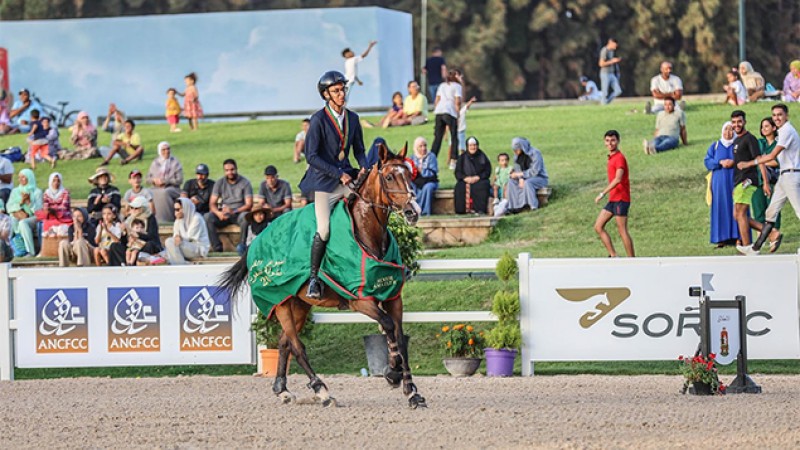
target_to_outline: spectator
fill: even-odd
[[[51,168],[54,168],[59,154],[63,152],[62,148],[59,141],[60,135],[57,126],[53,126],[52,117],[46,116],[41,119],[43,129],[47,131],[46,137],[48,144],[48,156],[52,159]]]
[[[42,209],[42,191],[37,187],[35,175],[31,169],[21,169],[18,175],[18,184],[11,192],[6,210],[11,217],[13,233],[21,235],[25,245],[26,254],[30,256],[35,255],[34,236],[33,234],[37,226],[36,212]]]
[[[39,102],[30,98],[30,92],[26,89],[22,89],[19,93],[19,97],[17,101],[14,102],[9,113],[9,117],[12,126],[22,133],[26,133],[30,132],[32,119],[31,114],[33,110],[42,111],[42,107]]]
[[[436,46],[432,50],[431,56],[427,59],[422,71],[427,77],[428,88],[431,101],[435,101],[439,85],[447,78],[448,71],[446,66],[446,62],[440,47]]]
[[[615,38],[609,37],[606,45],[601,49],[598,62],[600,69],[601,92],[598,97],[602,104],[610,103],[615,98],[621,95],[622,91],[619,81],[620,71],[619,64],[623,58],[616,56],[616,52],[618,44]],[[609,94],[609,88],[613,89],[613,93]],[[587,95],[590,95],[590,93],[587,85]],[[594,91],[598,90],[595,84]],[[592,98],[586,100],[596,100]]]
[[[704,160],[705,167],[710,171],[711,177],[710,186],[712,199],[710,206],[710,243],[717,244],[717,248],[736,244],[739,234],[738,227],[734,218],[733,195],[734,181],[734,166],[733,151],[734,133],[732,125],[729,120],[723,125],[721,138],[710,145]]]
[[[150,190],[152,194],[155,207],[155,211],[151,211],[159,222],[170,222],[174,221],[174,214],[172,209],[176,199],[180,197],[183,180],[183,169],[179,160],[171,155],[171,148],[169,142],[163,141],[158,144],[158,155],[151,164],[147,177],[147,183],[151,186]]]
[[[94,244],[95,231],[91,226],[88,220],[88,211],[84,208],[73,208],[71,214],[73,220],[72,224],[68,229],[68,238],[64,239],[59,242],[59,267],[68,267],[72,261],[79,267],[87,267],[93,264]]]
[[[301,131],[297,133],[295,138],[294,151],[293,159],[294,163],[300,163],[305,156],[304,152],[303,152],[305,144],[306,132],[307,134],[310,124],[310,119],[304,118],[301,124]]]
[[[392,105],[389,109],[386,114],[381,120],[380,124],[383,129],[387,128],[390,126],[399,126],[408,125],[410,122],[405,115],[403,108],[403,97],[401,92],[397,91],[392,94]],[[362,120],[362,125],[366,125],[366,128],[371,128],[374,126],[365,120]]]
[[[449,164],[450,170],[455,169],[458,145],[457,123],[462,100],[462,89],[457,77],[457,71],[451,70],[448,74],[446,82],[440,85],[437,91],[434,108],[434,112],[436,116],[434,132],[434,141],[431,151],[438,157],[445,128],[449,127],[450,133]]]
[[[494,200],[495,205],[499,203],[500,199],[508,199],[507,185],[510,179],[510,175],[513,167],[509,166],[510,156],[504,152],[498,155],[498,165],[495,169],[492,181]]]
[[[14,170],[13,165],[10,160],[4,157],[0,156],[0,199],[5,203],[8,201],[10,193],[13,188],[13,180]]]
[[[428,108],[427,97],[421,93],[419,84],[414,79],[408,83],[408,91],[409,93],[404,100],[403,105],[403,111],[410,125],[421,125],[427,122]]]
[[[145,232],[145,224],[141,219],[136,218],[131,221],[130,225],[129,236],[127,240],[127,247],[125,254],[126,265],[131,266],[138,266],[139,254],[146,244],[146,242],[139,237]],[[132,236],[138,236],[135,238]]]
[[[126,119],[124,112],[118,109],[114,103],[110,103],[109,106],[108,112],[100,128],[104,131],[111,134],[109,146],[102,146],[98,148],[99,156],[105,159],[109,155],[118,135],[124,133],[124,123]]]
[[[43,233],[55,226],[63,225],[70,225],[73,221],[71,213],[71,208],[70,204],[71,200],[69,191],[63,186],[63,178],[61,174],[57,172],[50,173],[48,181],[48,188],[43,192],[42,197],[43,206],[36,218],[41,221]]]
[[[438,189],[439,184],[438,175],[438,162],[436,156],[427,151],[427,140],[423,137],[417,137],[414,142],[414,153],[412,157],[413,166],[418,170],[418,175],[414,178],[413,185],[418,204],[421,210],[421,215],[426,216],[431,215],[434,192]]]
[[[195,204],[189,198],[180,198],[174,203],[175,221],[173,227],[173,236],[166,239],[165,244],[168,262],[173,265],[181,265],[186,264],[188,260],[207,257],[210,247],[206,223],[201,215],[196,210]]]
[[[800,101],[800,60],[793,60],[790,64],[790,70],[785,77],[783,84],[783,100],[786,102],[795,102]]]
[[[676,110],[674,101],[671,97],[664,98],[664,110],[657,114],[654,134],[655,138],[651,142],[646,139],[643,142],[645,154],[652,155],[661,152],[673,149],[678,147],[680,138],[684,145],[688,145],[685,113],[681,110]]]
[[[51,169],[55,166],[55,159],[50,156],[48,135],[49,131],[49,119],[40,119],[40,112],[34,109],[31,113],[30,131],[27,140],[29,146],[28,157],[28,161],[31,165],[32,170],[35,170],[37,160],[42,159],[47,160],[50,164]],[[44,124],[45,120],[48,124],[46,128]]]
[[[182,130],[176,126],[178,126],[181,111],[181,107],[176,97],[177,91],[175,88],[170,88],[166,91],[167,95],[165,115],[170,128],[170,132],[179,132]]]
[[[665,100],[670,97],[673,101],[673,105],[682,98],[683,92],[683,84],[681,78],[672,74],[673,67],[671,62],[665,61],[660,64],[660,74],[655,76],[651,79],[650,88],[653,97],[652,104],[649,100],[644,107],[647,114],[655,114],[665,109]],[[677,109],[682,110],[685,108],[678,108]]]
[[[120,164],[124,165],[134,160],[142,160],[144,152],[140,135],[134,131],[136,126],[133,120],[129,119],[124,122],[124,132],[116,135],[110,151],[103,161],[100,166],[108,165],[115,154],[119,153],[122,160]]]
[[[121,244],[124,227],[119,221],[117,211],[113,204],[105,204],[102,209],[102,218],[96,227],[95,240],[96,246],[94,250],[95,261],[97,266],[112,265],[110,255],[112,244]]]
[[[154,215],[150,212],[147,201],[142,197],[136,197],[129,206],[129,211],[123,225],[123,228],[126,234],[119,242],[112,243],[109,250],[109,256],[110,260],[109,265],[114,266],[126,265],[126,253],[128,241],[132,239],[138,239],[143,241],[140,251],[151,255],[157,254],[163,250],[160,239],[157,221]],[[139,219],[144,225],[144,232],[138,232],[133,229],[133,221]]]
[[[187,180],[184,185],[180,196],[187,198],[195,205],[196,212],[202,215],[209,212],[209,204],[213,189],[214,181],[209,179],[209,167],[205,164],[201,163],[196,168],[195,172],[196,176],[195,179]]]
[[[13,260],[14,256],[14,252],[10,242],[12,231],[12,225],[11,218],[6,213],[6,207],[4,201],[0,198],[0,263],[9,262]]]
[[[268,211],[259,204],[254,206],[246,216],[246,227],[242,233],[241,241],[237,248],[237,251],[239,255],[243,254],[245,250],[255,239],[269,224],[267,217]]]
[[[97,226],[102,217],[102,209],[106,204],[110,204],[114,206],[116,211],[120,211],[121,197],[119,191],[116,187],[110,184],[113,180],[113,176],[106,168],[97,168],[95,174],[87,180],[92,184],[96,186],[90,190],[87,204],[87,208],[89,213],[89,220],[93,228]]]
[[[747,90],[748,99],[751,103],[765,96],[765,79],[759,72],[755,72],[751,64],[747,61],[743,61],[739,64],[738,71],[741,77],[741,80]]]
[[[602,102],[603,97],[601,93],[598,89],[596,83],[585,76],[581,76],[580,79],[580,83],[584,90],[583,94],[578,97],[578,100],[583,101],[597,101]]]
[[[384,138],[377,136],[373,141],[366,155],[366,168],[371,169],[374,165],[378,163],[379,159],[379,147],[381,144],[391,151],[386,142]]]
[[[277,167],[270,165],[265,168],[264,175],[266,180],[260,183],[258,194],[254,198],[264,208],[267,224],[286,212],[291,211],[292,207],[292,193],[290,185],[286,180],[279,179]]]
[[[466,134],[467,128],[466,117],[467,113],[470,108],[477,100],[475,96],[472,96],[466,103],[462,104],[459,112],[458,121],[458,146],[459,154],[466,151]],[[460,76],[461,83],[463,88],[463,77]]]
[[[349,101],[349,96],[352,88],[356,83],[360,86],[364,84],[358,77],[358,66],[368,55],[370,51],[377,43],[377,41],[371,41],[365,51],[360,56],[356,56],[350,48],[346,48],[342,51],[342,55],[345,59],[344,68],[344,74],[347,81],[346,90],[346,101]]]
[[[768,179],[764,179],[760,170],[759,173],[759,186],[753,196],[751,204],[753,217],[755,221],[761,224],[766,223],[766,211],[780,175],[780,168],[777,160],[774,160],[764,163]],[[771,117],[763,118],[760,125],[760,133],[763,139],[759,139],[759,149],[761,155],[767,155],[771,153],[777,145],[777,134],[778,128]],[[773,226],[770,239],[770,253],[777,251],[782,234],[780,233],[781,225],[781,213],[779,212]]]
[[[238,224],[242,233],[246,231],[246,216],[252,207],[253,201],[253,193],[250,181],[246,178],[239,175],[236,162],[232,159],[226,159],[223,164],[225,176],[220,179],[214,184],[209,206],[211,210],[205,215],[212,252],[221,252],[223,248],[218,235],[218,229],[232,224]]]
[[[548,186],[548,178],[541,151],[531,145],[527,139],[520,137],[512,139],[511,147],[515,155],[515,162],[510,174],[507,186],[509,205],[509,212],[514,213],[520,212],[526,207],[532,210],[538,209],[539,204],[537,194],[537,190]]]
[[[190,130],[195,132],[198,128],[198,119],[203,117],[203,110],[199,98],[199,94],[197,88],[196,88],[197,76],[193,71],[184,77],[186,88],[184,93],[178,94],[184,96],[184,116],[189,120]]]
[[[606,225],[612,217],[616,218],[617,227],[628,257],[635,257],[634,245],[627,226],[627,222],[630,205],[630,192],[629,171],[626,159],[618,147],[620,139],[619,133],[615,130],[608,130],[604,137],[605,146],[609,150],[607,165],[607,176],[609,183],[598,195],[595,199],[595,205],[608,194],[609,196],[608,202],[600,212],[594,225],[594,229],[600,238],[610,257],[617,257],[611,238],[605,230]]]
[[[127,214],[127,208],[134,198],[141,196],[145,198],[148,202],[151,212],[155,212],[155,209],[153,199],[153,195],[150,189],[143,187],[142,182],[142,172],[138,169],[133,169],[129,174],[128,180],[131,187],[124,194],[121,201],[123,208],[122,210],[123,214]]]
[[[474,137],[469,137],[467,141],[467,152],[459,156],[455,170],[456,183],[454,191],[455,214],[476,213],[486,214],[491,191],[490,178],[492,172],[490,160],[479,147],[479,141]]]
[[[756,167],[739,167],[737,163],[755,160],[761,154],[757,139],[745,128],[746,122],[746,114],[740,110],[736,110],[731,113],[731,121],[736,138],[733,145],[734,167],[733,192],[734,216],[738,225],[739,235],[741,242],[741,246],[736,248],[747,248],[751,245],[750,227],[759,230],[763,227],[750,218],[750,203],[759,183],[759,170],[766,178],[766,171],[763,165]],[[741,252],[747,255],[747,250]]]
[[[739,74],[734,70],[729,70],[726,75],[728,84],[724,85],[724,90],[726,93],[726,100],[729,105],[736,106],[742,105],[748,101],[747,91],[743,83],[741,82]]]
[[[7,100],[7,92],[0,90],[0,135],[12,134],[18,131],[12,126],[10,117],[9,116],[9,111],[6,100]]]

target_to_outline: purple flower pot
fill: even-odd
[[[486,363],[486,372],[487,376],[492,376],[509,377],[513,375],[514,362],[518,350],[486,348],[485,347],[484,352]]]

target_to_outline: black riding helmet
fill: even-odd
[[[324,92],[329,88],[334,85],[338,84],[342,84],[347,85],[348,81],[342,73],[337,71],[328,71],[323,74],[320,78],[317,85],[319,93],[323,100],[326,100],[324,96]]]

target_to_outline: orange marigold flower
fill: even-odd
[[[464,328],[466,326],[463,324],[458,324],[453,327],[454,330],[460,330]]]
[[[450,327],[448,326],[443,326],[442,328],[442,332],[448,332],[450,329]]]
[[[473,339],[469,339],[468,343],[470,346],[474,345],[474,341]]]
[[[447,348],[451,348],[452,347],[452,343],[453,342],[449,341],[447,343]]]
[[[474,331],[474,327],[470,325],[469,324],[466,328],[467,331],[470,332]]]

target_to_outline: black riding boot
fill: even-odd
[[[318,272],[327,246],[327,242],[322,240],[318,232],[316,233],[312,244],[311,253],[311,262],[310,277],[306,297],[313,299],[318,299],[321,297],[323,289],[323,285],[318,276]]]
[[[761,248],[769,236],[774,227],[774,222],[765,222],[764,227],[763,225],[762,231],[758,238],[753,245],[752,248],[757,251]]]

